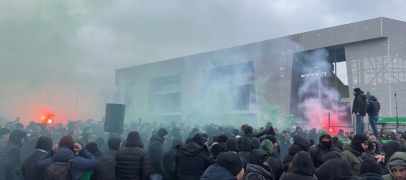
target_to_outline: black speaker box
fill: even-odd
[[[106,104],[106,112],[104,126],[104,131],[107,132],[123,132],[124,124],[125,109],[125,105],[123,104],[113,104],[110,103]]]

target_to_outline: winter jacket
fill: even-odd
[[[43,136],[39,138],[38,139],[35,145],[34,143],[34,148],[36,148],[36,150],[27,157],[24,162],[21,168],[21,172],[24,179],[27,180],[41,180],[45,179],[45,170],[41,169],[37,166],[37,162],[48,153],[46,152],[51,150],[53,145],[52,139],[49,137]]]
[[[290,163],[295,155],[299,152],[302,151],[309,152],[309,148],[310,144],[309,140],[308,140],[301,136],[297,135],[293,137],[294,143],[291,147],[290,146],[288,153],[283,162],[284,165],[286,165]]]
[[[281,176],[283,172],[283,168],[281,163],[280,160],[277,159],[272,157],[269,157],[267,161],[269,166],[271,170],[271,172],[270,172],[272,177],[275,177],[275,179],[279,179]]]
[[[368,114],[368,116],[372,116],[379,115],[380,108],[380,104],[376,97],[375,96],[371,96],[368,101],[367,105],[367,109],[366,111]]]
[[[261,136],[268,135],[273,135],[274,137],[275,133],[275,132],[272,126],[270,127],[265,129],[257,134],[254,135],[255,137],[260,138]]]
[[[210,160],[210,155],[208,150],[206,146],[200,142],[192,141],[185,145],[180,148],[175,155],[175,159],[172,170],[176,174],[177,180],[199,180],[205,171],[212,163]]]
[[[351,172],[351,167],[349,163],[345,160],[344,159],[336,158],[337,159],[333,159],[329,160],[323,164],[317,169],[316,174],[317,178],[321,180],[353,180],[357,177]]]
[[[74,152],[70,149],[67,147],[62,146],[55,152],[52,150],[49,152],[37,162],[37,166],[38,165],[40,169],[44,170],[53,162],[67,162],[72,159],[73,159],[72,166],[72,171],[73,179],[75,180],[79,180],[82,174],[82,172],[86,171],[90,171],[94,169],[98,166],[98,163],[95,157],[89,152],[85,149],[83,149],[79,152],[79,156],[75,156]]]
[[[373,173],[364,173],[366,174],[361,174],[363,175],[359,176],[367,180],[384,180],[384,178],[380,175]]]
[[[326,132],[321,132],[319,138],[319,144],[315,147],[310,150],[310,155],[315,168],[319,168],[324,162],[323,160],[323,156],[330,152],[334,151],[340,153],[341,153],[341,150],[334,146],[332,142],[332,137]],[[328,135],[330,139],[330,147],[325,147],[322,142],[321,139],[323,135]]]
[[[241,142],[240,147],[240,151],[239,149],[238,155],[242,158],[243,158],[244,161],[247,161],[248,159],[249,153],[253,151],[254,150],[254,146],[251,139],[247,136],[243,136]]]
[[[313,165],[311,161],[310,155],[306,152],[300,151],[302,152],[297,153],[297,156],[296,161],[292,162],[293,169],[291,173],[286,173],[279,179],[284,180],[318,180],[315,176],[316,170]]]
[[[243,178],[243,180],[272,180],[272,175],[267,171],[265,169],[258,165],[252,164],[248,164],[245,171]]]
[[[107,151],[105,152],[111,155],[113,157],[115,157],[117,153],[117,152],[120,148],[121,138],[117,137],[112,137],[108,139],[108,147],[109,147]]]
[[[101,151],[97,151],[94,155],[97,160],[99,165],[98,166],[93,172],[93,175],[91,176],[91,180],[115,180],[116,178],[116,174],[115,169],[116,165],[115,160],[111,155],[104,153]]]
[[[19,147],[21,146],[21,143],[19,144],[15,142],[10,141],[6,143],[3,143],[0,147],[0,179],[9,180],[17,180],[19,179],[20,155],[20,151]]]
[[[163,180],[176,180],[176,175],[172,172],[172,168],[177,150],[179,149],[182,142],[180,139],[175,139],[170,150],[164,153],[163,158],[163,162],[165,170],[165,174],[163,176]]]
[[[343,147],[342,158],[348,162],[350,164],[352,173],[358,176],[360,172],[361,161],[360,157],[362,154],[363,153],[359,152],[351,147],[350,145],[346,144]]]
[[[394,162],[396,160],[400,160],[404,161],[404,164],[402,164],[403,166],[406,165],[406,153],[402,152],[398,152],[394,153],[392,157],[389,160],[387,168],[389,170],[390,174],[387,174],[382,176],[384,180],[397,180],[394,177],[394,176],[390,170],[391,161],[392,162]]]
[[[367,104],[366,100],[366,96],[362,93],[357,93],[355,96],[353,103],[352,112],[353,114],[360,113],[360,116],[365,116],[366,114]]]
[[[200,179],[201,180],[237,180],[228,170],[223,167],[220,166],[216,164],[209,166],[209,168],[205,171],[203,175]]]
[[[148,149],[148,153],[150,160],[150,166],[151,170],[150,173],[153,174],[160,174],[163,176],[165,172],[164,166],[163,163],[163,146],[164,140],[160,139],[161,138],[156,135],[155,135],[151,137],[150,144]]]
[[[142,142],[138,133],[135,133],[135,136],[133,137],[129,135],[125,147],[120,149],[117,153],[115,157],[116,165],[116,180],[150,180],[150,163],[148,153],[143,150],[143,146]]]

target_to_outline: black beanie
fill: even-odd
[[[211,153],[213,157],[217,157],[222,151],[222,146],[219,144],[214,144],[211,149]]]
[[[380,177],[382,174],[382,169],[379,163],[376,162],[376,160],[369,158],[365,159],[367,160],[362,161],[360,169],[360,175],[367,173],[371,173],[378,174]]]
[[[85,147],[85,149],[87,149],[92,155],[93,153],[93,155],[99,151],[96,143],[92,142],[88,143]]]
[[[361,153],[365,151],[361,144],[362,143],[366,143],[364,142],[368,143],[368,139],[365,135],[359,134],[357,134],[352,138],[351,143],[351,147],[355,150]]]
[[[222,153],[217,157],[216,164],[228,170],[233,176],[237,176],[241,171],[243,168],[243,164],[240,158],[237,154],[230,152],[225,152],[223,153]]]
[[[250,154],[249,152],[248,158],[248,162],[249,164],[253,164],[262,166],[264,161],[265,162],[268,159],[267,154],[264,153],[258,150],[253,150]]]
[[[10,142],[13,142],[19,145],[20,146],[22,146],[22,140],[25,136],[26,138],[26,133],[23,131],[19,130],[15,130],[11,132],[9,139]]]
[[[165,139],[163,137],[167,135],[168,135],[168,131],[166,129],[162,128],[160,128],[157,133],[157,136],[161,138],[163,140]]]
[[[355,87],[354,92],[358,93],[362,90],[360,88],[356,88]]]
[[[51,150],[53,146],[53,142],[51,138],[46,136],[42,136],[38,138],[36,144],[35,148],[38,149],[44,150],[48,152],[49,151]]]
[[[120,147],[121,139],[120,137],[110,137],[108,140],[108,145],[110,149],[113,149],[118,151]]]
[[[218,142],[221,143],[225,143],[226,142],[228,138],[227,136],[228,135],[222,134],[218,136]]]

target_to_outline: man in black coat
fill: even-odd
[[[165,173],[163,177],[163,180],[176,180],[176,176],[172,173],[172,168],[174,161],[175,156],[177,151],[180,147],[182,145],[182,141],[179,139],[174,139],[170,150],[164,153],[163,158],[163,162],[165,170]]]
[[[42,136],[37,139],[35,147],[36,150],[27,157],[24,162],[21,171],[22,175],[25,180],[40,180],[45,179],[45,171],[41,169],[37,166],[37,162],[51,150],[53,146],[53,142],[51,138],[46,136]]]
[[[341,150],[338,148],[334,146],[331,135],[326,132],[322,132],[320,135],[319,140],[319,144],[310,150],[310,156],[312,160],[313,164],[316,169],[320,167],[324,162],[323,160],[323,156],[332,151],[334,151],[338,153],[341,153]]]
[[[172,170],[177,175],[176,180],[199,180],[205,171],[212,163],[210,160],[210,155],[206,145],[201,134],[199,133],[194,136],[190,142],[180,148],[176,154],[175,159]]]
[[[121,138],[119,137],[110,137],[108,140],[108,145],[109,149],[105,152],[113,157],[115,157],[117,153],[117,152],[120,148],[121,144]]]
[[[353,92],[353,93],[355,97],[353,102],[352,113],[356,115],[356,134],[363,134],[364,132],[364,122],[363,124],[364,117],[366,114],[367,105],[366,98],[363,91],[362,92],[360,88],[355,88]]]
[[[167,138],[168,132],[166,129],[162,128],[158,130],[157,134],[153,135],[150,140],[150,145],[148,149],[148,154],[150,158],[151,176],[151,180],[161,180],[163,175],[164,175],[165,171],[163,163],[163,144]]]
[[[368,98],[367,108],[366,112],[367,111],[369,119],[369,122],[373,131],[375,137],[379,137],[378,135],[377,126],[377,122],[380,109],[380,104],[376,97],[372,95],[372,96]]]
[[[91,180],[114,180],[116,179],[115,166],[115,161],[113,157],[111,155],[103,153],[104,152],[99,151],[97,144],[93,142],[89,143],[85,147],[90,153],[94,155],[98,162],[98,166],[97,167],[93,172],[92,177],[91,175]]]
[[[19,175],[20,167],[20,151],[19,147],[23,146],[22,145],[22,141],[26,134],[24,131],[18,130],[14,130],[10,135],[9,140],[7,143],[1,144],[0,149],[0,179],[3,180],[18,180],[20,179]]]

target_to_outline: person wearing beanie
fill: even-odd
[[[9,141],[9,138],[11,131],[7,128],[4,127],[0,129],[0,147],[1,145],[1,144],[5,143]]]
[[[328,133],[324,131],[320,133],[319,140],[319,144],[315,147],[310,150],[310,154],[313,164],[316,169],[320,167],[323,163],[323,156],[330,152],[334,151],[340,153],[341,153],[341,150],[339,148],[335,147],[333,143],[332,136]]]
[[[119,150],[121,146],[121,138],[119,137],[110,137],[108,140],[108,151],[107,149],[106,153],[109,154],[113,157],[115,157],[117,153],[118,149]]]
[[[90,153],[94,155],[95,159],[96,158],[99,165],[97,167],[93,172],[92,177],[91,175],[91,180],[114,180],[116,177],[115,166],[116,168],[116,163],[113,157],[100,151],[99,152],[98,146],[96,143],[92,142],[88,144],[85,147]]]
[[[238,155],[234,153],[230,152],[224,152],[219,155],[217,159],[216,164],[210,165],[203,174],[200,180],[242,180],[244,173],[243,163]]]
[[[51,138],[46,136],[42,136],[37,139],[35,147],[36,150],[32,153],[25,159],[23,164],[21,168],[21,172],[23,176],[24,180],[32,180],[45,179],[45,171],[40,170],[38,166],[37,167],[37,162],[51,150],[53,145],[53,142]]]
[[[199,180],[200,178],[208,167],[214,163],[210,159],[210,154],[207,147],[204,142],[201,133],[196,133],[198,134],[194,135],[190,142],[185,145],[180,147],[180,148],[176,154],[175,159],[172,170],[176,175],[176,180]]]
[[[364,121],[363,121],[366,114],[367,104],[367,99],[363,92],[360,88],[355,88],[353,92],[353,93],[355,97],[353,102],[352,113],[356,115],[356,134],[363,134],[364,130]]]
[[[157,134],[153,135],[150,140],[150,144],[148,149],[148,153],[150,160],[151,176],[151,180],[161,180],[163,175],[164,175],[165,171],[163,163],[163,144],[167,138],[168,134],[167,130],[163,128],[162,128],[158,130]]]
[[[223,153],[225,150],[225,145],[228,139],[228,136],[224,134],[222,134],[218,136],[218,143],[221,145]]]
[[[319,180],[357,180],[357,179],[361,180],[365,180],[366,179],[357,177],[352,173],[350,164],[345,160],[340,158],[335,158],[327,161],[320,166],[316,171],[316,175]],[[329,152],[332,153],[337,153],[335,152]]]
[[[255,137],[251,138],[251,139],[254,145],[254,149],[256,149],[256,150],[260,148],[260,146],[261,142],[258,138]]]
[[[0,149],[0,179],[15,180],[19,180],[20,162],[19,164],[20,158],[20,152],[21,152],[20,148],[22,145],[23,138],[26,136],[26,132],[19,130],[15,130],[10,133],[9,140],[8,142],[1,144]]]
[[[384,175],[382,176],[384,180],[405,180],[406,178],[406,153],[402,152],[396,152],[391,156],[387,165],[388,171],[389,169],[389,174]]]
[[[216,143],[214,143],[211,148],[211,155],[210,159],[214,164],[216,160],[219,155],[219,154],[223,152],[222,150],[222,146],[220,144]]]
[[[355,175],[359,175],[360,171],[361,160],[360,157],[362,154],[368,147],[368,138],[365,136],[360,134],[356,134],[351,141],[351,145],[344,145],[342,154],[342,158],[346,160],[351,166],[352,171]]]
[[[275,176],[270,173],[270,168],[268,164],[268,162],[269,156],[265,153],[262,152],[258,150],[253,150],[249,155],[248,159],[247,160],[248,164],[245,171],[243,179],[246,180],[266,179],[275,179]]]
[[[41,171],[45,171],[50,164],[54,162],[67,162],[72,160],[72,168],[71,172],[74,180],[80,180],[83,172],[89,171],[93,171],[98,165],[98,163],[96,159],[89,151],[84,148],[78,143],[74,143],[74,142],[71,136],[65,136],[61,138],[61,139],[58,145],[54,146],[52,150],[51,150],[37,162],[37,165]]]
[[[298,152],[302,151],[309,152],[310,144],[309,140],[299,135],[297,135],[293,137],[293,141],[294,141],[293,145],[289,148],[288,153],[284,159],[283,162],[284,166],[285,165],[289,164],[293,159],[293,158]]]
[[[309,153],[302,151],[301,151],[295,155],[289,167],[289,168],[288,172],[282,175],[281,180],[317,180],[316,175],[315,177],[316,170],[313,165]]]
[[[369,124],[371,125],[372,130],[375,137],[378,137],[377,123],[378,117],[379,119],[379,115],[380,107],[381,109],[380,103],[375,96],[371,95],[370,96],[368,99],[366,111],[368,115]]]
[[[383,180],[382,175],[382,168],[380,164],[374,159],[366,159],[361,163],[360,172],[360,177],[363,177],[368,180]]]
[[[225,152],[231,152],[238,153],[238,146],[237,139],[233,138],[229,138],[229,140],[228,138],[225,144]]]
[[[172,173],[172,167],[174,163],[175,159],[175,156],[178,150],[183,144],[181,139],[174,139],[170,150],[164,153],[163,158],[163,162],[165,170],[165,173],[163,177],[163,180],[176,180],[176,176]]]

